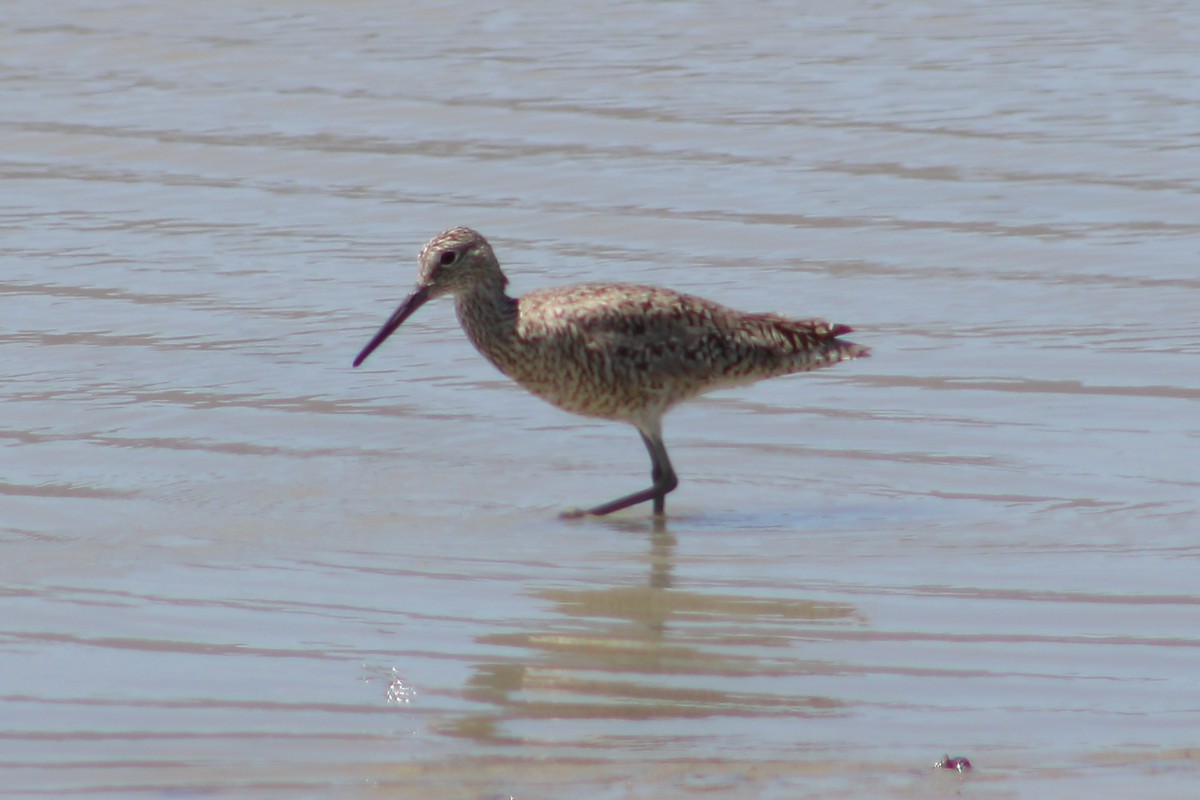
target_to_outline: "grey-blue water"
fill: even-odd
[[[1192,798],[1200,771],[1200,169],[1200,43],[1188,3],[629,3],[39,2],[9,0],[0,19],[0,777],[5,797],[874,798]],[[605,520],[565,522],[556,513],[646,486],[648,459],[633,429],[571,417],[522,393],[469,347],[447,302],[426,306],[358,371],[349,362],[413,283],[417,250],[433,233],[461,223],[489,236],[516,290],[606,278],[667,285],[743,308],[848,322],[874,358],[708,397],[667,417],[666,436],[681,482],[659,527],[642,507]],[[971,759],[971,773],[932,769],[943,753]]]

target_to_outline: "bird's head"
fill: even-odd
[[[507,283],[492,249],[486,239],[475,230],[465,227],[455,227],[438,234],[422,248],[419,259],[418,289],[426,286],[430,299],[446,294],[460,294],[478,286],[499,280],[502,286]]]
[[[413,313],[428,301],[445,294],[460,295],[480,287],[488,287],[498,282],[502,291],[507,281],[489,244],[481,234],[467,227],[455,227],[442,232],[429,241],[421,250],[417,283],[413,290],[355,359],[353,364],[356,368],[377,348]]]

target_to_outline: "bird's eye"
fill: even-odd
[[[439,261],[444,266],[453,264],[457,260],[458,256],[457,252],[453,250],[446,250],[441,253]]]

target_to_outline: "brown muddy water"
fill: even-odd
[[[39,2],[8,0],[0,22],[0,780],[3,797],[440,798],[1191,798],[1200,776],[1200,44],[1189,3],[713,3]],[[517,290],[603,278],[670,285],[746,309],[821,316],[853,325],[873,359],[711,396],[668,417],[666,437],[683,482],[657,527],[642,507],[606,520],[563,522],[556,512],[644,487],[649,464],[633,429],[571,417],[525,395],[470,349],[447,303],[430,304],[358,371],[349,362],[414,281],[416,250],[435,232],[462,223],[490,237]],[[932,768],[944,754],[971,759],[971,772]]]

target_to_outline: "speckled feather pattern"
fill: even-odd
[[[534,394],[570,412],[642,425],[679,403],[715,389],[823,367],[869,354],[866,348],[838,338],[851,329],[817,319],[795,320],[773,314],[743,313],[702,298],[662,288],[630,284],[596,283],[539,290],[513,300],[504,294],[505,279],[489,247],[490,279],[472,282],[470,289],[455,291],[459,321],[473,344],[498,368]],[[440,249],[436,239],[425,249],[423,256]]]
[[[498,306],[489,299],[465,296],[458,303],[460,323],[473,343],[497,367],[531,392],[565,410],[584,415],[639,423],[648,415],[660,415],[676,404],[712,390],[790,373],[811,370],[867,354],[863,347],[836,338],[845,331],[820,320],[791,320],[777,315],[741,313],[697,297],[658,288],[623,284],[587,284],[537,291]]]

